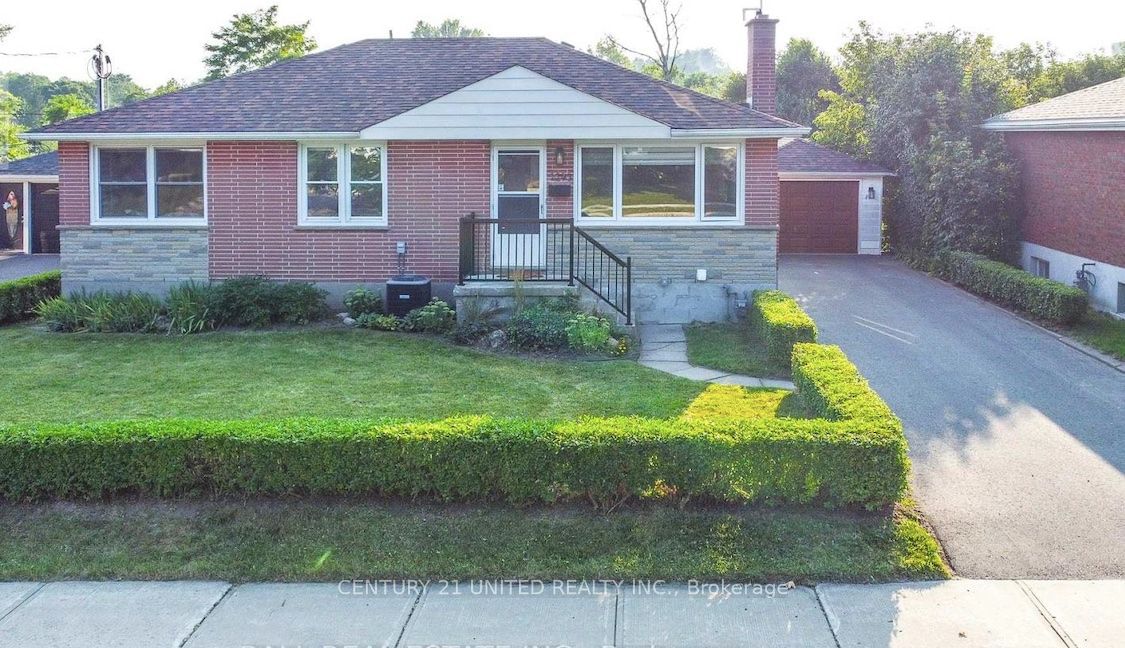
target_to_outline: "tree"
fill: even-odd
[[[635,69],[633,62],[626,54],[617,43],[612,36],[607,35],[597,42],[589,51],[589,53],[628,69]]]
[[[85,115],[91,114],[96,111],[89,101],[77,94],[63,94],[51,97],[46,104],[42,112],[42,121],[43,125],[49,125]]]
[[[463,26],[459,19],[446,19],[439,25],[435,25],[419,20],[411,34],[411,38],[474,38],[487,36],[482,29]]]
[[[1095,85],[1120,78],[1125,75],[1125,53],[1108,55],[1100,54],[1090,54],[1076,60],[1063,62],[1049,61],[1040,73],[1028,85],[1028,101],[1033,102],[1062,95]]]
[[[817,115],[828,107],[828,100],[820,95],[823,90],[834,93],[840,91],[839,78],[828,56],[807,39],[791,39],[778,59],[777,68],[777,115],[801,124],[812,125]]]
[[[19,98],[0,87],[0,161],[6,161],[26,157],[30,152],[27,142],[18,137],[24,130],[16,120],[16,115],[22,111],[22,103]]]
[[[159,96],[181,90],[184,86],[175,78],[171,78],[163,84],[155,88],[151,91],[150,96]]]
[[[639,56],[650,62],[660,73],[652,75],[658,78],[671,81],[674,76],[679,50],[679,16],[682,6],[672,8],[670,0],[657,0],[661,6],[655,16],[650,12],[648,4],[651,0],[637,0],[644,20],[652,38],[656,53],[652,54],[627,47],[611,35],[607,37],[617,49]]]
[[[310,23],[281,25],[277,21],[277,4],[268,8],[245,14],[235,14],[229,24],[212,34],[213,42],[204,46],[209,55],[203,60],[208,70],[206,80],[212,80],[263,67],[283,60],[302,56],[316,49],[316,41],[306,33]]]

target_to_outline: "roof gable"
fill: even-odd
[[[540,38],[472,38],[468,39],[374,39],[353,43],[136,103],[39,129],[31,134],[34,139],[86,138],[93,136],[181,134],[243,134],[268,133],[289,135],[355,136],[358,132],[518,65],[571,88],[677,130],[710,129],[795,129],[796,124],[753,110],[744,105],[723,101],[631,71],[580,51]]]
[[[359,133],[362,139],[525,139],[614,137],[619,138],[661,138],[670,136],[668,126],[566,85],[520,66],[514,66],[364,129]]]

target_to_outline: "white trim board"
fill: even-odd
[[[1109,118],[1073,118],[1022,120],[1008,120],[986,121],[980,127],[985,130],[1006,132],[1035,131],[1125,131],[1125,117]]]

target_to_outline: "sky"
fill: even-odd
[[[103,44],[117,71],[129,74],[144,87],[155,87],[170,78],[191,82],[203,76],[204,44],[233,14],[255,10],[276,2],[283,22],[311,21],[310,32],[322,49],[369,37],[407,37],[418,19],[436,23],[449,16],[496,36],[544,36],[586,48],[610,32],[632,48],[646,48],[650,41],[635,0],[537,0],[533,1],[375,0],[243,0],[175,2],[156,0],[30,0],[4,0],[0,7],[0,24],[14,25],[14,31],[0,45],[0,53],[72,52]],[[1051,43],[1064,58],[1095,51],[1108,52],[1112,43],[1125,41],[1125,3],[1118,0],[1070,0],[1064,3],[1035,0],[941,0],[926,2],[907,0],[765,0],[765,12],[778,19],[779,46],[791,37],[809,38],[826,51],[834,53],[861,19],[886,32],[917,31],[929,25],[941,29],[952,27],[992,35],[1001,48],[1025,41]],[[681,19],[682,48],[713,48],[735,69],[743,69],[746,44],[741,8],[759,0],[683,0]],[[0,56],[0,71],[34,72],[54,77],[86,78],[87,51],[54,56]]]

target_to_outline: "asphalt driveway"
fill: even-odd
[[[0,256],[0,281],[7,281],[59,268],[59,256],[50,254],[38,254],[34,255],[20,254],[6,254]]]
[[[791,255],[780,259],[780,287],[799,299],[818,324],[822,342],[839,344],[903,420],[913,463],[915,495],[947,551],[958,575],[975,578],[1125,578],[1125,374],[1093,359],[999,309],[889,258]]]

